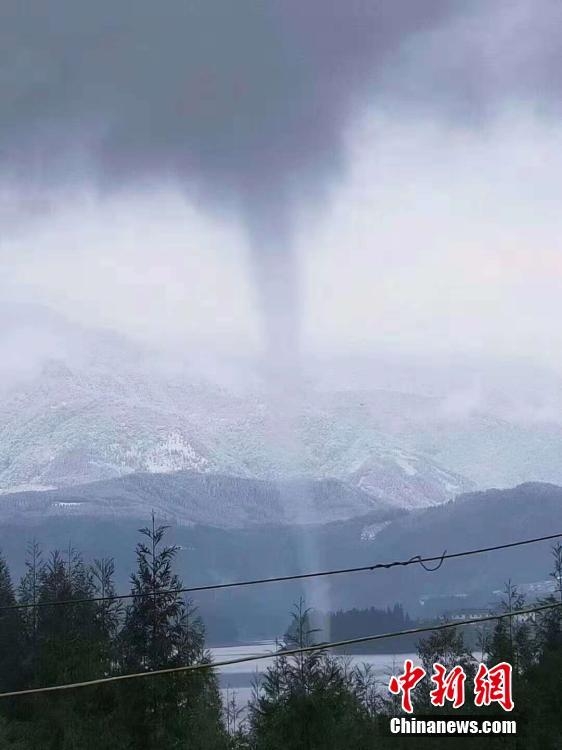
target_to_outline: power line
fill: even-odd
[[[212,668],[218,668],[248,662],[258,661],[277,656],[289,656],[370,642],[402,636],[432,632],[512,617],[528,615],[556,608],[562,607],[562,602],[556,602],[545,605],[475,618],[467,621],[414,628],[381,634],[371,635],[268,653],[241,657],[234,659],[215,662],[203,662],[195,664],[101,678],[79,682],[0,693],[0,699],[4,698],[52,692],[56,692],[134,679],[170,674],[187,673]]]
[[[405,560],[354,567],[335,569],[273,577],[185,587],[174,589],[166,589],[156,592],[157,597],[170,594],[193,593],[300,580],[338,575],[389,569],[419,564],[430,572],[437,570],[447,560],[459,558],[551,540],[562,537],[562,532],[493,546],[479,548],[453,553],[444,552],[440,555],[425,557],[417,555]],[[0,611],[29,609],[37,607],[75,605],[79,604],[109,602],[118,600],[135,599],[154,595],[154,591],[149,593],[135,593],[74,599],[57,600],[32,603],[19,603],[0,607]],[[426,568],[425,563],[439,563],[435,568]]]

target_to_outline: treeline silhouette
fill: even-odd
[[[273,663],[265,671],[246,710],[241,709],[232,694],[223,706],[216,674],[212,667],[200,671],[114,682],[72,690],[0,699],[0,749],[25,750],[183,750],[368,750],[372,748],[451,747],[454,738],[388,736],[389,717],[401,715],[400,701],[388,691],[388,679],[376,674],[370,665],[353,666],[347,658],[316,649],[291,656],[282,650],[319,645],[323,636],[312,626],[313,616],[302,600],[294,607],[291,623]],[[29,545],[25,574],[17,586],[12,582],[6,561],[0,558],[0,645],[0,692],[73,682],[175,666],[212,662],[205,645],[205,629],[191,602],[175,591],[183,586],[172,566],[178,549],[165,543],[166,527],[157,527],[153,519],[136,546],[136,568],[130,579],[133,599],[54,605],[56,601],[114,596],[114,564],[109,558],[87,565],[76,550],[56,551],[45,558],[37,542]],[[416,643],[419,657],[429,673],[437,660],[449,669],[460,663],[466,669],[468,688],[481,660],[491,665],[507,660],[513,665],[515,709],[511,716],[519,721],[517,737],[486,737],[486,747],[559,748],[562,735],[562,607],[525,617],[500,618],[489,625],[438,630]],[[331,618],[331,639],[406,628],[416,625],[399,606],[387,610],[369,609],[334,613]],[[562,603],[562,546],[553,547],[555,592],[539,603]],[[414,716],[447,712],[431,705],[427,684],[414,691]],[[526,602],[515,587],[507,583],[502,608],[505,613],[522,608]],[[475,709],[470,697],[464,707],[449,712],[460,717],[477,713],[500,713],[497,707]],[[482,738],[461,738],[462,746],[483,747]],[[30,605],[23,609],[9,609],[16,603]],[[466,629],[477,633],[465,640]],[[472,654],[475,640],[481,653]]]
[[[400,604],[396,604],[391,608],[381,609],[374,607],[363,609],[340,610],[330,615],[329,622],[330,640],[335,641],[359,637],[368,634],[373,634],[404,630],[414,628],[419,625],[419,621],[413,619],[405,612]],[[398,637],[391,640],[382,640],[346,647],[347,653],[382,653],[395,654],[411,652],[416,650],[419,637],[415,635]]]

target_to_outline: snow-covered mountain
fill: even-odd
[[[336,478],[403,507],[412,507],[441,502],[472,486],[466,479],[442,467],[429,458],[406,447],[401,441],[372,427],[349,424],[328,406],[309,403],[296,420],[288,440],[278,441],[265,398],[235,395],[208,383],[195,384],[179,375],[120,365],[109,366],[72,364],[50,359],[34,377],[5,393],[0,405],[0,492],[64,487],[141,472],[163,472],[186,471],[268,479],[297,477]]]
[[[67,487],[144,472],[159,473],[183,471],[268,480],[306,477],[316,480],[333,478],[397,506],[411,508],[441,503],[465,491],[482,487],[512,485],[523,480],[562,482],[562,427],[551,419],[530,421],[510,417],[509,413],[480,407],[462,411],[447,397],[373,389],[340,391],[314,389],[309,383],[288,426],[260,388],[242,390],[214,383],[186,364],[170,363],[114,334],[89,330],[60,320],[55,314],[9,319],[10,338],[19,337],[12,349],[39,348],[41,355],[17,360],[5,356],[4,378],[0,372],[0,492]],[[20,371],[6,373],[6,364]]]
[[[256,398],[241,398],[211,386],[195,386],[162,379],[156,382],[100,372],[75,370],[60,362],[49,362],[35,379],[5,395],[0,406],[0,491],[63,487],[140,472],[196,471],[203,473],[270,479],[304,476],[340,479],[401,506],[415,506],[440,502],[471,486],[469,481],[404,446],[400,441],[373,428],[357,431],[320,407],[301,415],[293,431],[297,450],[286,455],[285,445],[277,443],[263,402]]]

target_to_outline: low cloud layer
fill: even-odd
[[[132,5],[124,0],[83,5],[66,1],[24,4],[9,0],[3,4],[1,40],[4,53],[0,141],[5,157],[4,166],[14,170],[71,169],[63,155],[82,154],[108,181],[179,178],[187,191],[201,191],[212,200],[233,199],[244,212],[254,213],[256,201],[274,201],[281,211],[295,188],[312,175],[317,182],[340,165],[343,132],[359,96],[365,96],[392,55],[411,38],[454,16],[464,4],[442,0],[430,0],[422,5],[400,0],[381,4],[354,0],[348,3],[288,0],[272,3],[173,0],[158,5],[144,0]]]
[[[342,347],[400,340],[402,346],[543,351],[559,346],[548,303],[556,304],[560,226],[552,209],[559,195],[555,149],[562,88],[561,4],[554,0],[428,0],[420,4],[405,0],[335,2],[286,0],[270,3],[201,1],[75,3],[65,0],[26,3],[5,0],[0,11],[0,134],[4,277],[0,281],[5,294],[37,296],[78,317],[102,321],[150,338],[176,340],[186,335],[256,343],[255,307],[266,311],[270,349],[287,349],[302,329],[305,346]],[[191,205],[180,220],[179,194]],[[98,196],[84,201],[79,197],[93,188]]]
[[[210,199],[232,198],[251,214],[257,201],[272,200],[279,208],[310,179],[318,183],[341,166],[343,139],[349,121],[361,105],[381,102],[472,122],[516,99],[551,112],[559,106],[562,83],[562,53],[559,42],[562,7],[554,0],[469,0],[427,0],[422,4],[403,0],[334,2],[287,0],[271,3],[173,0],[158,4],[141,0],[133,5],[125,0],[84,4],[61,0],[25,3],[8,0],[2,4],[0,40],[3,54],[0,107],[0,138],[4,170],[22,171],[25,180],[45,169],[76,177],[64,155],[81,154],[110,181],[179,178],[188,191],[202,190]]]

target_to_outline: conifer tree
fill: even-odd
[[[151,526],[140,530],[146,541],[139,542],[136,549],[137,571],[131,576],[133,600],[127,609],[121,640],[122,667],[125,672],[139,672],[211,661],[204,647],[204,631],[202,623],[190,605],[183,600],[179,590],[183,587],[179,578],[173,571],[172,566],[178,548],[163,543],[167,526],[156,527],[153,514]],[[221,703],[216,678],[211,668],[191,674],[182,673],[134,680],[125,684],[125,689],[120,691],[121,709],[133,746],[139,749],[187,747],[213,750],[225,746],[226,736],[221,723]]]
[[[81,556],[70,545],[65,553],[54,551],[41,571],[37,623],[37,647],[38,651],[36,672],[37,684],[52,685],[82,681],[104,676],[104,662],[100,657],[103,650],[100,646],[100,632],[96,622],[96,604],[90,600],[74,604],[66,603],[75,600],[89,600],[95,595],[91,571],[83,562]],[[35,733],[38,746],[60,750],[75,748],[103,750],[120,745],[113,731],[113,741],[105,730],[109,720],[105,707],[99,701],[100,693],[99,689],[89,688],[38,696],[33,700]]]
[[[504,617],[498,620],[493,630],[489,644],[489,660],[491,664],[506,661],[512,665],[515,677],[523,674],[533,661],[533,647],[529,619],[517,616],[511,617]],[[500,607],[501,612],[508,613],[525,607],[525,598],[509,580],[504,586],[504,595]]]
[[[27,547],[25,563],[25,573],[22,578],[18,590],[18,602],[28,607],[21,610],[21,615],[23,630],[22,636],[24,647],[24,660],[23,671],[26,684],[31,686],[37,684],[38,634],[38,605],[40,588],[45,565],[41,548],[37,541],[33,540]]]
[[[8,566],[4,558],[0,555],[0,607],[7,609],[0,610],[0,692],[21,688],[23,673],[22,624],[20,614],[17,609],[9,609],[17,603]],[[0,707],[0,711],[9,712],[14,702],[5,702]]]
[[[541,658],[550,658],[550,652],[562,649],[562,607],[547,610],[537,617],[537,644],[540,650]],[[553,569],[549,575],[553,579],[554,587],[553,593],[539,600],[539,604],[554,604],[562,602],[562,545],[558,543],[552,547]]]
[[[554,746],[562,735],[562,607],[557,607],[538,614],[535,621],[535,660],[527,669],[525,675],[525,710],[527,717],[526,726],[528,730],[525,738],[529,747],[541,749]],[[562,602],[562,545],[556,544],[552,549],[553,569],[550,575],[554,582],[554,590],[552,594],[539,600],[538,604],[557,604]]]
[[[440,663],[449,672],[457,666],[461,666],[466,676],[465,686],[466,701],[465,705],[469,705],[471,701],[471,688],[476,670],[476,662],[465,643],[462,630],[454,627],[433,631],[426,639],[421,639],[418,644],[418,655],[427,676],[416,688],[414,696],[415,711],[421,713],[429,713],[435,710],[438,713],[443,713],[448,711],[450,707],[447,703],[444,707],[433,708],[430,698],[430,691],[436,686],[431,680],[435,662]]]
[[[316,649],[294,655],[284,655],[283,649],[278,652],[274,664],[268,668],[250,706],[248,739],[250,747],[260,750],[338,750],[353,747],[359,750],[373,747],[374,722],[368,706],[361,702],[357,681],[340,660]],[[308,648],[315,645],[317,631],[310,626],[310,609],[305,609],[302,599],[292,612],[292,623],[285,637],[285,648]]]
[[[115,598],[116,594],[113,578],[115,570],[114,560],[110,558],[96,559],[91,567],[91,577],[93,593],[100,600],[94,604],[94,626],[93,630],[95,642],[98,651],[97,659],[102,671],[103,676],[109,676],[114,670],[118,656],[117,645],[119,630],[124,615],[122,600]]]

